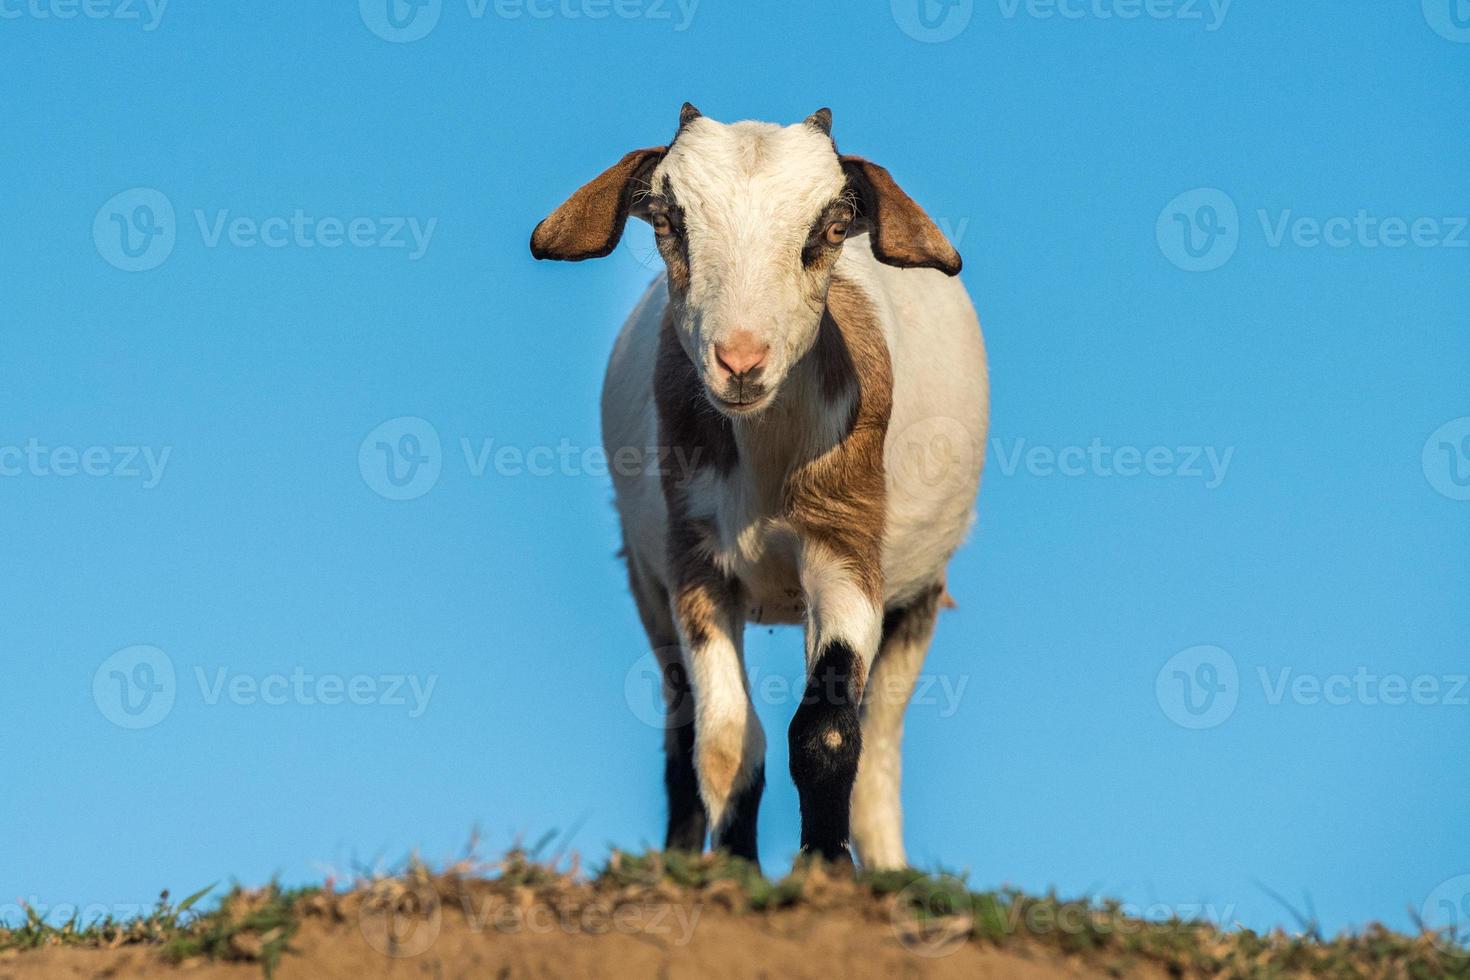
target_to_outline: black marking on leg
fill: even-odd
[[[707,815],[700,796],[694,758],[694,724],[693,695],[682,662],[668,663],[663,672],[666,699],[665,768],[665,784],[668,802],[668,821],[664,849],[703,852],[707,828]]]
[[[802,821],[801,848],[832,861],[852,861],[848,847],[851,795],[861,749],[861,732],[853,679],[860,662],[849,646],[839,641],[828,644],[820,653],[808,677],[806,692],[788,731],[791,774],[798,790]]]
[[[735,856],[759,865],[757,841],[757,818],[765,781],[763,763],[756,770],[750,783],[733,797],[730,803],[731,813],[728,823],[720,834],[716,846]]]

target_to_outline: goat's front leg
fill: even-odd
[[[759,805],[764,786],[765,736],[750,699],[743,659],[743,609],[739,583],[722,575],[704,555],[686,552],[679,556],[679,580],[672,594],[672,606],[694,696],[694,756],[699,792],[710,822],[712,847],[754,862],[758,861],[756,826]]]
[[[806,536],[801,547],[801,579],[808,606],[806,645],[807,677],[806,691],[789,729],[791,773],[799,794],[802,823],[801,844],[803,853],[812,853],[830,861],[849,862],[850,804],[862,747],[859,707],[868,670],[876,655],[882,630],[881,585],[877,539],[855,545],[850,536]]]

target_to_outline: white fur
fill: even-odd
[[[727,342],[735,330],[749,330],[772,348],[763,372],[767,382],[778,382],[813,342],[822,310],[825,281],[803,269],[799,257],[814,220],[845,187],[845,177],[829,140],[811,127],[742,122],[726,125],[701,116],[682,130],[651,177],[655,192],[668,180],[684,213],[691,272],[687,303],[674,310],[684,347],[706,378],[713,367],[715,345]]]
[[[800,579],[809,607],[806,637],[806,652],[809,666],[813,664],[819,651],[833,641],[845,641],[862,660],[865,674],[877,652],[881,634],[882,610],[876,607],[858,584],[854,571],[844,560],[822,545],[808,541],[802,548]]]

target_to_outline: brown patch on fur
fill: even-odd
[[[859,217],[871,225],[870,243],[875,257],[887,264],[903,268],[933,268],[953,277],[961,271],[962,263],[960,255],[924,211],[897,184],[886,169],[860,157],[845,155],[840,158],[849,182],[860,202]]]
[[[704,646],[715,633],[739,630],[742,622],[739,584],[721,574],[697,544],[692,549],[686,541],[676,545],[671,542],[672,561],[671,574],[675,582],[673,603],[675,612],[691,650]]]
[[[616,164],[579,189],[533,230],[530,247],[534,258],[578,261],[607,255],[617,246],[637,194],[647,191],[647,178],[666,152],[666,146],[631,151]]]
[[[707,786],[716,787],[726,793],[733,791],[742,768],[742,760],[739,745],[731,746],[706,742],[698,747],[697,764],[702,782]]]
[[[849,564],[862,590],[879,606],[882,600],[881,552],[885,510],[884,443],[891,411],[893,383],[890,353],[869,301],[856,285],[840,277],[833,277],[818,344],[813,348],[824,396],[834,403],[853,396],[852,417],[840,442],[816,458],[797,465],[786,480],[785,509],[797,531]]]

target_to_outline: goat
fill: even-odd
[[[705,844],[757,861],[757,814],[764,785],[764,734],[751,701],[742,651],[745,622],[805,624],[806,689],[789,727],[790,769],[800,800],[802,854],[852,864],[851,844],[864,868],[905,867],[899,787],[902,720],[945,596],[946,565],[972,524],[988,421],[988,380],[983,341],[955,248],[881,165],[837,152],[827,108],[792,126],[749,121],[722,125],[685,103],[671,144],[633,151],[581,188],[534,228],[530,249],[536,258],[575,261],[607,255],[617,246],[629,214],[651,223],[666,270],[653,282],[620,332],[609,360],[602,397],[602,435],[610,459],[625,447],[660,446],[695,462],[691,474],[620,470],[613,475],[631,591],[662,672],[666,708],[667,848],[699,852]]]

